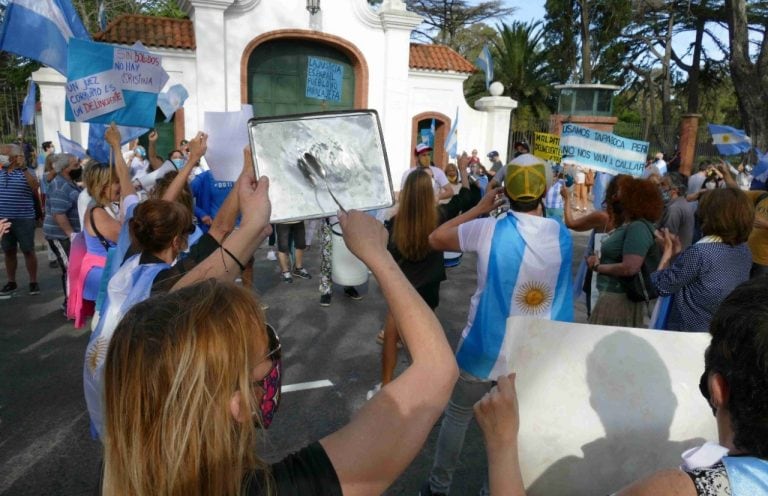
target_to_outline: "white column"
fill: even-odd
[[[203,119],[205,111],[225,111],[234,109],[227,109],[226,100],[226,85],[228,74],[226,63],[226,43],[224,19],[224,11],[233,4],[233,0],[193,0],[189,2],[194,8],[193,20],[196,43],[196,81],[197,119],[199,127],[203,125]],[[238,77],[237,71],[233,71],[232,77]]]
[[[510,116],[513,109],[517,107],[517,102],[509,97],[495,96],[491,96],[481,98],[475,102],[475,107],[479,110],[485,113],[485,128],[483,150],[498,150],[501,154],[505,154],[508,146],[509,134]],[[512,157],[507,157],[508,161]]]
[[[59,143],[57,135],[58,130],[69,137],[70,133],[70,123],[65,120],[65,102],[66,100],[65,89],[66,78],[54,70],[49,68],[41,68],[32,74],[33,80],[38,84],[40,91],[42,129],[37,131],[41,141],[53,141],[59,148]]]
[[[408,88],[410,32],[421,23],[421,17],[407,10],[401,1],[390,0],[384,2],[379,13],[385,32],[385,45],[384,70],[385,78],[383,91],[385,106],[380,116],[387,149],[394,186],[399,190],[399,179],[404,171],[409,166],[411,117],[408,112]]]

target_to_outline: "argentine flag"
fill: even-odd
[[[450,157],[457,157],[457,135],[458,113],[458,108],[457,106],[456,115],[446,140],[445,149]],[[465,174],[462,171],[461,174]]]
[[[57,131],[58,136],[60,143],[60,148],[62,153],[68,153],[76,157],[81,160],[86,158],[87,154],[86,150],[78,143],[65,137],[60,131]]]
[[[461,369],[479,378],[494,379],[501,375],[510,373],[514,364],[508,363],[508,358],[503,352],[507,340],[514,329],[508,328],[507,319],[512,316],[526,316],[566,322],[573,322],[573,298],[571,269],[572,241],[569,231],[563,224],[555,220],[510,211],[506,217],[496,221],[488,262],[487,277],[474,317],[470,315],[471,322],[465,330],[456,357]]]
[[[493,60],[489,49],[488,44],[485,44],[478,57],[476,60],[475,65],[479,68],[485,72],[486,89],[488,89],[493,79],[494,75],[494,71]]]
[[[34,125],[36,101],[36,83],[30,78],[28,88],[28,92],[23,102],[21,114],[21,124],[24,126]]]
[[[736,155],[747,152],[751,149],[752,145],[751,140],[743,130],[739,130],[732,127],[719,125],[709,124],[709,129],[713,139],[713,143],[717,148],[720,154],[725,156],[732,155]]]
[[[11,52],[40,62],[58,71],[64,76],[67,72],[67,49],[70,38],[91,39],[89,34],[76,11],[69,0],[12,0],[7,7],[0,31],[0,50]]]

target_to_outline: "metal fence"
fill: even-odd
[[[0,85],[0,138],[1,142],[7,142],[15,138],[25,131],[28,136],[35,136],[31,128],[25,129],[21,126],[21,109],[26,93],[25,89],[18,89],[3,85]]]

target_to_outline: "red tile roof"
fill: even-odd
[[[110,43],[130,45],[138,41],[149,47],[188,49],[194,50],[196,46],[193,24],[189,19],[179,19],[132,14],[123,14],[111,21],[105,31],[94,34],[94,40]]]
[[[409,68],[418,69],[442,71],[451,71],[467,73],[472,73],[477,70],[474,65],[454,50],[447,46],[442,45],[410,44]]]

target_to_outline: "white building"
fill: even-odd
[[[181,138],[193,136],[202,126],[205,111],[237,111],[244,104],[253,104],[256,117],[337,109],[377,109],[381,120],[393,178],[398,178],[413,161],[412,151],[421,132],[435,120],[435,163],[448,162],[442,146],[458,110],[458,151],[476,148],[482,153],[507,149],[509,116],[516,103],[508,97],[490,96],[477,101],[478,111],[469,107],[463,96],[462,82],[475,70],[471,63],[446,46],[411,44],[410,34],[422,18],[407,10],[402,0],[385,0],[377,9],[362,0],[179,0],[191,20],[183,20],[126,15],[114,19],[95,40],[128,46],[138,40],[163,58],[163,66],[170,76],[167,87],[180,82],[191,95],[170,125],[157,124],[162,135],[159,152],[175,148]],[[32,75],[41,88],[42,128],[38,130],[38,143],[47,140],[57,142],[56,131],[87,145],[87,125],[64,121],[64,77],[45,67]],[[305,97],[308,56],[320,57],[345,67],[340,101],[317,100]],[[320,4],[320,10],[311,15],[307,4]]]

